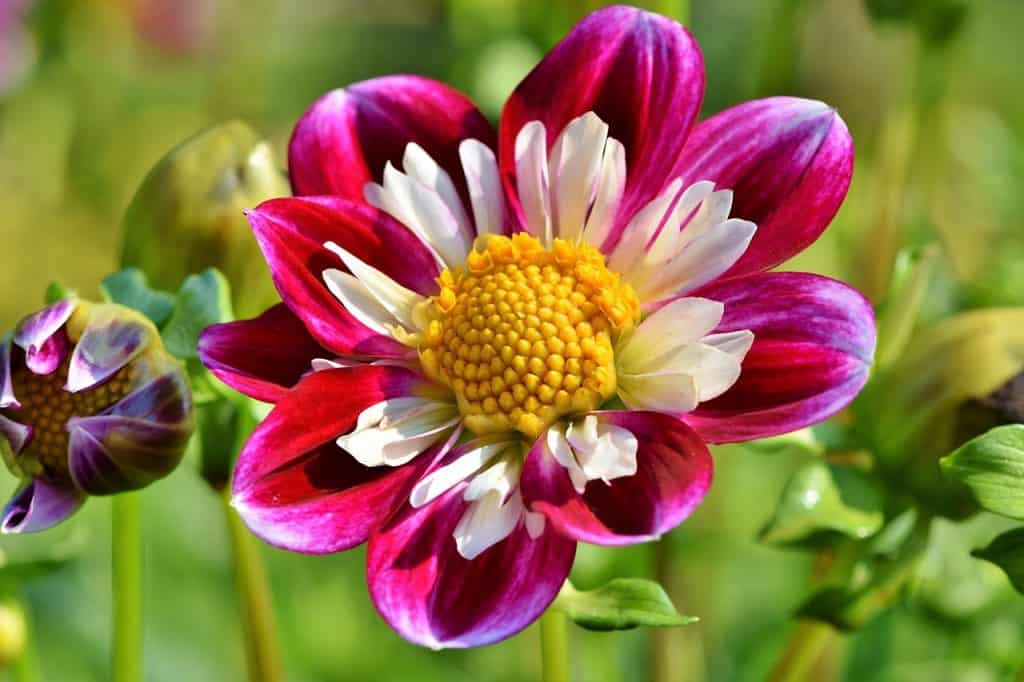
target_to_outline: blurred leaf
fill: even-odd
[[[976,550],[971,554],[976,557],[990,562],[1000,567],[1006,574],[1010,581],[1018,592],[1024,593],[1024,526],[1003,533],[998,536],[985,548]]]
[[[45,303],[48,305],[64,299],[76,296],[75,290],[65,287],[60,281],[53,281],[48,286],[45,293]]]
[[[772,544],[817,546],[829,542],[837,534],[857,539],[864,539],[876,533],[884,523],[883,505],[884,498],[876,483],[865,473],[854,468],[831,465],[820,460],[803,466],[794,473],[784,489],[774,515],[760,533],[760,541]]]
[[[965,444],[950,455],[941,460],[942,472],[950,479],[966,485],[981,507],[994,513],[1024,521],[1024,425],[1012,424],[995,428]]]
[[[876,367],[883,368],[899,357],[908,344],[919,317],[920,310],[938,259],[939,251],[937,246],[931,245],[923,249],[905,250],[899,254],[896,261],[886,302],[878,314],[878,349],[876,353]]]
[[[101,292],[106,300],[143,312],[158,328],[166,321],[175,305],[175,297],[167,292],[149,288],[145,273],[135,268],[127,268],[104,278],[100,285]]]
[[[657,583],[649,580],[630,578],[614,578],[604,585],[593,590],[577,591],[567,580],[552,607],[566,613],[572,620],[585,629],[602,631],[631,629],[640,626],[664,627],[685,625],[696,622],[697,618],[679,615],[663,588]]]
[[[893,548],[888,545],[892,538],[880,533],[879,539],[886,550],[895,549],[892,553],[879,553],[879,541],[873,541],[864,546],[865,554],[852,563],[849,569],[818,591],[799,608],[799,615],[830,623],[838,628],[846,630],[858,629],[865,626],[896,601],[912,577],[927,546],[930,526],[928,519],[918,518],[916,514],[909,514],[894,520],[901,524],[900,535],[903,531],[903,518],[912,517],[914,522],[911,532],[904,537],[899,547]]]
[[[752,441],[744,443],[745,448],[761,454],[774,455],[819,456],[824,453],[825,447],[818,439],[814,431],[810,427],[786,434]]]
[[[216,270],[211,268],[201,273],[188,276],[178,292],[176,303],[168,321],[161,331],[168,350],[174,355],[183,359],[191,359],[198,358],[198,338],[203,329],[213,324],[229,321],[233,318],[230,296],[230,288],[224,276]]]

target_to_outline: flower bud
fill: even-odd
[[[74,513],[89,495],[104,495],[139,489],[171,472],[180,461],[193,428],[192,399],[183,367],[166,351],[154,325],[140,313],[116,304],[96,304],[65,298],[22,320],[12,335],[0,343],[0,453],[10,471],[25,482],[3,510],[0,528],[5,533],[29,532],[47,529]]]
[[[279,300],[260,252],[243,212],[270,198],[290,195],[287,179],[273,161],[270,147],[249,127],[239,121],[232,121],[206,130],[185,141],[162,158],[144,180],[126,212],[122,266],[137,267],[146,272],[152,286],[175,291],[188,274],[215,267],[224,273],[236,293],[235,310],[242,317],[254,316]]]
[[[979,434],[992,424],[978,422],[978,432],[969,432],[963,408],[991,396],[1024,369],[1024,308],[993,308],[956,315],[916,334],[905,352],[886,369],[873,378],[854,406],[859,428],[872,448],[882,469],[905,490],[937,513],[956,518],[972,513],[976,509],[965,490],[942,477],[938,461],[966,440]]]

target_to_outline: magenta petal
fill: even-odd
[[[69,435],[68,461],[71,476],[77,487],[92,495],[104,495],[139,489],[168,474],[178,466],[193,430],[190,394],[185,376],[176,370],[149,382],[97,415],[85,417],[72,417],[67,424]]]
[[[417,466],[365,468],[332,442],[340,435],[352,430],[361,411],[387,398],[412,394],[425,380],[407,369],[388,366],[364,366],[316,372],[302,379],[294,389],[283,395],[243,448],[233,479],[233,503],[251,531],[271,544],[294,551],[309,553],[329,553],[361,544],[397,507],[397,497],[417,473]]]
[[[214,325],[207,328],[200,335],[198,351],[203,364],[223,382],[246,395],[267,402],[275,402],[305,374],[310,371],[312,359],[330,355],[309,334],[302,322],[283,304],[278,304],[254,319]]]
[[[66,519],[81,507],[85,499],[84,495],[70,486],[61,486],[38,479],[34,479],[17,491],[5,507],[0,522],[0,531],[6,534],[37,532],[48,529]]]
[[[368,328],[351,315],[327,288],[323,278],[323,271],[330,268],[344,269],[343,261],[324,247],[325,242],[333,241],[407,287],[425,293],[435,293],[437,288],[433,278],[439,274],[436,263],[419,240],[403,226],[375,209],[338,198],[320,197],[316,198],[292,198],[272,200],[249,212],[248,216],[283,301],[303,321],[310,333],[321,345],[340,355],[361,355],[373,357],[403,357],[409,355],[410,349],[390,337],[379,334]]]
[[[295,195],[335,195],[362,202],[366,183],[381,180],[386,161],[399,166],[407,144],[415,142],[452,176],[468,207],[464,177],[458,157],[458,145],[463,139],[474,138],[494,147],[494,130],[470,99],[445,84],[418,76],[398,75],[367,80],[329,93],[313,104],[296,125],[289,148],[289,166]]]
[[[555,460],[541,439],[534,445],[525,462],[521,482],[524,501],[533,511],[543,513],[558,532],[580,541],[604,545],[623,545],[649,541],[677,526],[692,512],[703,498],[712,482],[713,462],[706,445],[694,431],[674,416],[659,413],[622,411],[599,413],[601,420],[628,429],[638,440],[637,473],[632,476],[613,479],[608,483],[598,480],[588,482],[582,496],[574,489],[566,469]]]
[[[512,534],[470,561],[458,554],[453,532],[468,504],[461,498],[465,483],[418,510],[406,504],[398,514],[369,539],[367,576],[371,597],[383,618],[403,637],[416,644],[434,648],[460,648],[491,644],[516,634],[538,618],[553,601],[572,568],[576,543],[550,530],[533,540],[522,522]]]
[[[25,364],[35,374],[44,375],[53,372],[65,358],[69,347],[67,336],[62,329],[75,310],[77,303],[72,299],[62,299],[27,317],[20,322],[13,336],[13,343],[25,350]]]
[[[753,331],[754,342],[743,363],[739,381],[723,395],[702,405],[683,417],[705,440],[718,443],[743,441],[786,433],[823,421],[849,404],[866,382],[875,347],[876,332],[872,305],[857,291],[838,281],[806,273],[765,273],[712,284],[695,294],[725,303],[725,314],[715,333],[746,329]]]
[[[526,123],[539,119],[546,127],[549,147],[564,127],[575,117],[592,110],[610,126],[610,135],[624,144],[629,178],[616,223],[621,227],[670,180],[672,170],[700,109],[704,92],[704,63],[699,48],[690,34],[676,21],[634,8],[619,6],[599,10],[584,18],[515,89],[502,112],[500,126],[500,161],[504,178],[515,188],[515,138]]]
[[[0,413],[0,438],[5,438],[9,446],[11,454],[17,456],[22,450],[31,437],[33,431],[32,427],[12,420]]]
[[[13,389],[12,356],[13,349],[11,340],[6,340],[0,343],[0,408],[12,407],[17,408],[20,406]]]
[[[702,122],[694,129],[677,164],[675,174],[681,175],[685,186],[701,180],[714,180],[718,189],[729,188],[734,191],[733,216],[753,221],[759,227],[747,251],[723,277],[733,277],[767,270],[787,260],[815,241],[831,221],[846,195],[852,175],[854,155],[852,138],[839,114],[822,102],[786,97],[776,97],[747,102],[722,112]]]

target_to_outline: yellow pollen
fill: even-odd
[[[62,388],[66,382],[70,360],[70,356],[55,371],[47,375],[37,375],[24,368],[15,369],[12,377],[14,393],[21,404],[21,408],[0,411],[13,420],[32,427],[32,435],[25,450],[18,457],[18,464],[33,475],[42,475],[51,481],[69,481],[68,462],[69,433],[66,428],[67,422],[74,416],[82,417],[96,415],[128,394],[133,386],[134,367],[129,364],[104,383],[94,388],[72,394]]]
[[[526,232],[510,236],[483,236],[462,267],[444,271],[437,279],[441,291],[432,299],[431,318],[418,351],[426,373],[453,389],[467,427],[477,434],[516,430],[533,438],[563,415],[594,410],[616,390],[613,349],[618,334],[640,320],[640,304],[633,289],[605,266],[604,256],[592,246],[556,239],[549,251]]]

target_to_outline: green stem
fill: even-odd
[[[142,655],[143,649],[142,616],[142,569],[140,519],[140,492],[119,494],[112,499],[112,583],[113,621],[112,682],[142,682]]]
[[[542,662],[542,682],[568,682],[569,678],[568,649],[568,622],[565,613],[549,608],[540,618],[540,630]]]
[[[801,621],[796,626],[782,657],[769,678],[769,682],[801,682],[812,679],[811,675],[814,665],[819,661],[827,646],[835,634],[835,630],[827,624],[811,621]]]
[[[250,682],[277,682],[282,679],[280,656],[276,640],[271,596],[266,576],[255,541],[236,512],[230,505],[230,489],[225,489],[220,495],[231,544],[241,611],[245,632],[246,655]]]
[[[649,640],[650,654],[648,663],[649,679],[653,682],[671,682],[675,680],[685,680],[689,682],[702,682],[706,679],[703,635],[699,627],[690,626],[685,628],[667,627],[649,629]],[[683,588],[683,576],[673,560],[672,535],[667,535],[651,545],[654,578],[665,590],[674,604],[678,605]]]

